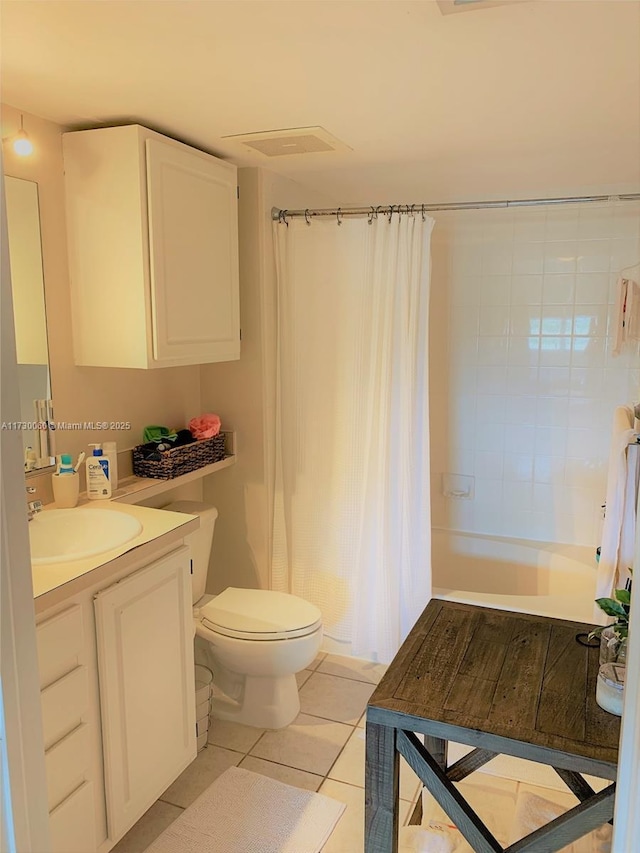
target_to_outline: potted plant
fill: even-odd
[[[592,631],[589,635],[589,639],[600,637],[600,664],[612,662],[625,663],[628,633],[631,588],[625,589],[615,589],[613,598],[602,598],[596,599],[596,603],[604,613],[613,618],[613,622],[606,626],[600,626]]]

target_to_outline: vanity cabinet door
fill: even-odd
[[[147,190],[149,225],[153,356],[158,364],[189,360],[198,363],[239,358],[239,314],[236,168],[225,162],[200,156],[152,138],[146,140]]]
[[[96,594],[94,600],[95,609],[108,829],[111,842],[117,841],[153,803],[196,756],[193,633],[189,548],[183,547]]]

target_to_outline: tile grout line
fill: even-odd
[[[309,716],[319,720],[336,723],[347,726],[358,727],[358,723],[361,717],[361,714],[355,723],[348,721],[342,720],[338,720],[331,718],[327,717],[323,717],[317,714],[312,714],[305,711],[301,711],[305,716]]]
[[[349,727],[351,730],[346,740],[325,775],[320,773],[304,769],[270,759],[265,759],[260,756],[252,754],[252,752],[260,742],[264,735],[270,732],[277,732],[283,730],[266,730],[261,734],[253,745],[245,752],[218,744],[207,742],[207,746],[224,749],[242,755],[241,763],[245,758],[249,757],[291,769],[296,770],[320,777],[323,782],[327,780],[329,774],[340,757],[350,739],[359,728],[358,723],[362,715],[359,716],[356,724],[321,717],[304,712],[300,712],[310,717],[320,720],[337,723]],[[160,797],[163,802],[170,802],[164,800]],[[340,780],[330,780],[334,782]],[[346,785],[352,783],[342,783]],[[355,785],[351,787],[361,787]],[[366,712],[366,706],[364,713]],[[175,805],[173,803],[168,804]]]
[[[162,799],[162,797],[160,797],[154,802],[162,802],[163,804],[167,804],[182,811],[186,811],[186,807],[183,807],[169,801]],[[153,806],[149,807],[152,808]]]
[[[304,769],[283,763],[284,762],[264,758],[248,753],[242,758],[251,758],[255,760],[262,761],[268,764],[274,764],[281,767],[294,770],[316,776],[320,778],[324,778],[321,773],[314,771]]]
[[[375,682],[367,681],[348,676],[338,674],[317,669],[312,671],[312,675],[317,673],[320,674],[354,682],[360,684],[364,684],[373,687],[374,689],[378,686],[379,682]],[[303,687],[304,687],[310,679],[308,679],[304,682]]]
[[[342,755],[346,747],[357,728],[357,724],[351,728],[353,729],[336,757],[332,763],[324,777],[324,781],[329,780],[329,774],[330,774],[333,768]],[[338,780],[331,780],[329,781],[340,781]],[[352,786],[355,787],[360,787],[358,786]]]

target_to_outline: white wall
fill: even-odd
[[[459,212],[435,214],[431,316],[431,389],[433,525],[482,533],[591,545],[599,543],[613,407],[640,399],[640,359],[636,345],[617,358],[612,357],[612,314],[618,270],[640,260],[640,204],[620,203],[601,206],[590,204]],[[474,500],[445,499],[441,486],[444,471],[475,478]]]
[[[258,169],[241,169],[238,176],[240,190],[239,209],[240,301],[242,337],[240,361],[202,366],[201,393],[203,411],[219,413],[224,428],[236,430],[238,457],[236,465],[207,479],[204,485],[204,499],[217,506],[219,514],[215,530],[213,551],[214,571],[210,575],[208,591],[217,592],[230,585],[263,587],[267,585],[266,570],[264,499],[262,355],[262,271],[260,265],[262,234],[260,218],[261,179]]]
[[[273,443],[276,285],[272,241],[271,207],[288,208],[325,207],[333,205],[335,201],[308,190],[292,181],[263,169],[248,168],[239,170],[240,199],[239,204],[240,298],[242,338],[240,361],[202,366],[201,394],[203,410],[215,412],[222,417],[223,428],[237,431],[238,461],[236,465],[206,479],[204,487],[205,500],[216,505],[219,511],[215,534],[208,592],[217,592],[229,585],[266,588],[270,587],[271,488],[273,473]]]

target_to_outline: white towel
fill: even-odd
[[[512,844],[558,817],[566,811],[565,807],[527,791],[523,791],[518,795],[515,815],[509,842]],[[561,853],[608,853],[611,849],[611,834],[612,828],[608,823],[562,849]]]
[[[627,569],[631,564],[635,534],[635,508],[637,503],[638,481],[638,455],[635,449],[628,453],[629,444],[634,438],[634,413],[630,407],[616,407],[614,414],[606,496],[606,508],[596,586],[596,597],[610,597],[617,582],[626,576]],[[607,624],[608,618],[597,606],[594,610],[594,620],[600,624]],[[621,551],[621,542],[625,543]]]
[[[640,444],[630,444],[627,449],[627,467],[625,489],[623,519],[621,531],[617,565],[618,569],[616,580],[616,587],[624,588],[631,575],[629,570],[633,565],[635,554],[635,542],[638,496],[640,477]]]
[[[617,281],[616,300],[614,310],[614,343],[612,353],[615,357],[620,355],[626,341],[637,341],[640,337],[640,324],[639,320],[640,308],[640,288],[634,280],[621,277]]]
[[[620,276],[617,282],[616,293],[616,298],[613,317],[614,321],[614,343],[612,353],[615,356],[620,355],[622,350],[625,338],[624,334],[625,330],[624,318],[627,292],[628,280]]]
[[[625,341],[638,341],[640,325],[639,323],[640,307],[640,289],[636,281],[627,278],[627,300],[625,312]]]

